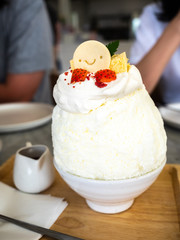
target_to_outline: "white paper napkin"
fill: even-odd
[[[19,191],[1,182],[0,183],[0,213],[7,216],[43,227],[48,228],[55,222],[58,217],[68,205],[62,198],[53,197],[49,195],[37,194],[27,194]],[[41,235],[17,226],[2,220],[0,220],[0,240],[35,240],[40,239]]]

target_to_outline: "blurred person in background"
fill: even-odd
[[[52,37],[49,20],[45,5],[41,0],[36,1],[34,0],[1,0],[0,3],[0,103],[9,102],[13,102],[30,101],[50,103],[52,102],[50,83],[49,78],[49,73],[52,67]]]
[[[62,66],[60,58],[60,49],[61,31],[61,25],[60,20],[58,14],[58,2],[55,0],[45,0],[45,1],[47,8],[50,20],[52,30],[53,34],[53,51],[54,63],[54,67],[56,71],[60,71],[62,70]]]
[[[174,0],[161,0],[149,5],[145,7],[140,18],[140,25],[137,31],[136,35],[136,39],[132,46],[130,56],[130,62],[136,65],[140,72],[141,72],[142,78],[147,90],[152,96],[156,102],[162,103],[164,104],[176,102],[180,102],[180,1]]]

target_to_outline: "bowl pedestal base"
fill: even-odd
[[[134,201],[134,199],[132,200],[127,201],[123,202],[106,204],[98,202],[91,201],[86,199],[86,203],[87,203],[89,207],[95,211],[103,213],[112,214],[113,214],[125,211],[126,210],[131,207]]]

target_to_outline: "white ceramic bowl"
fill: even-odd
[[[66,183],[77,193],[81,196],[85,198],[87,203],[90,208],[98,212],[107,213],[111,214],[121,212],[126,210],[131,207],[133,203],[135,198],[137,197],[150,187],[156,179],[162,170],[165,164],[165,162],[157,169],[151,172],[139,177],[129,179],[121,180],[96,180],[83,178],[69,173],[64,171],[54,162],[54,164],[57,170]]]

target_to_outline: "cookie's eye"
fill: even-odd
[[[104,56],[100,56],[100,59],[104,58],[102,57]]]
[[[79,63],[80,62],[83,60],[79,59]]]

